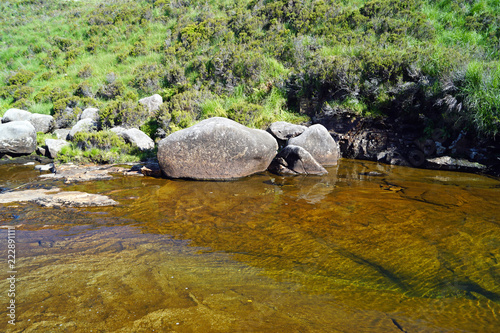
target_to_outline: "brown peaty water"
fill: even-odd
[[[349,160],[343,160],[325,176],[281,177],[265,173],[230,182],[212,182],[120,177],[107,181],[80,183],[63,189],[105,194],[121,203],[117,207],[76,209],[48,209],[29,204],[0,205],[0,221],[3,226],[16,226],[16,326],[8,324],[7,231],[1,228],[0,250],[5,256],[0,273],[0,330],[12,332],[497,332],[500,324],[500,180],[472,174],[414,169]],[[37,173],[26,168],[1,166],[0,187],[12,188],[31,182],[37,187]],[[60,183],[45,183],[47,187],[64,185]]]

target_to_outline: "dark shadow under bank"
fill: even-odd
[[[427,119],[411,119],[388,117],[364,117],[348,111],[328,107],[322,109],[311,117],[313,123],[321,124],[327,128],[339,145],[343,158],[375,161],[388,164],[414,167],[426,169],[436,169],[467,172],[490,175],[500,177],[500,142],[490,138],[480,138],[474,133],[459,129],[436,125]]]

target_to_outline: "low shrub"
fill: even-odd
[[[132,82],[132,86],[140,92],[150,94],[156,93],[161,89],[165,75],[165,71],[163,67],[159,65],[153,64],[151,65],[144,65],[140,66],[133,71],[135,76]]]
[[[131,146],[127,144],[123,138],[119,136],[115,133],[111,131],[102,131],[98,132],[80,132],[76,134],[73,138],[72,142],[74,142],[78,148],[84,150],[88,150],[93,148],[97,148],[101,150],[109,150],[113,148],[118,148],[121,152],[125,154],[131,152]]]
[[[19,71],[13,72],[9,75],[8,75],[6,80],[6,84],[10,86],[16,86],[25,85],[33,79],[35,75],[35,73],[31,71],[23,69],[20,69]]]
[[[139,127],[147,120],[149,113],[146,107],[139,103],[128,100],[118,100],[110,103],[103,109],[101,110],[100,117],[102,126],[111,128],[116,126],[133,127]]]
[[[88,64],[86,64],[80,69],[77,75],[80,78],[87,79],[85,78],[90,78],[93,74],[93,67]]]
[[[100,98],[107,100],[112,100],[123,95],[125,91],[125,86],[122,82],[118,81],[113,81],[100,87],[96,94],[97,97]]]

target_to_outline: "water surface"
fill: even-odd
[[[0,205],[0,219],[3,225],[16,225],[18,242],[17,325],[12,331],[37,332],[329,332],[496,332],[500,326],[500,183],[497,179],[466,173],[422,170],[349,160],[343,160],[325,176],[281,177],[265,173],[230,182],[209,182],[123,177],[112,180],[66,186],[64,190],[76,190],[104,194],[120,202],[118,207],[78,209],[48,209],[29,204]],[[37,173],[30,169],[1,166],[0,171],[0,188],[40,186],[36,179]],[[7,249],[6,230],[2,229],[1,248]],[[0,290],[8,290],[4,268]],[[5,319],[0,321],[0,330],[11,329]],[[63,183],[51,182],[42,185],[65,187]],[[1,303],[8,304],[6,293],[1,293]],[[6,310],[0,310],[0,318],[6,318]]]

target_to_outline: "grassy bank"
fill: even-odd
[[[141,1],[119,0],[110,1],[13,0],[0,3],[0,115],[12,106],[61,117],[68,106],[75,114],[87,106],[100,107],[102,123],[120,125],[124,115],[141,111],[136,107],[138,98],[157,93],[163,97],[165,104],[142,128],[153,137],[186,127],[199,120],[213,116],[225,116],[253,127],[263,127],[276,120],[300,122],[328,107],[349,109],[364,115],[383,115],[424,121],[430,131],[441,126],[448,130],[466,129],[487,137],[495,137],[499,130],[500,110],[500,0],[469,1],[394,0],[240,1],[155,0]]]

